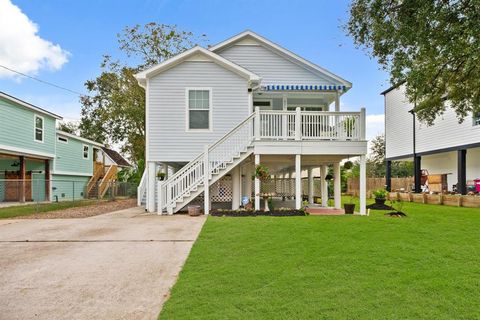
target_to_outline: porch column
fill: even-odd
[[[255,187],[255,191],[254,189],[255,197],[255,210],[260,210],[260,181],[256,175],[255,177],[254,183]],[[255,154],[255,167],[260,164],[260,154]]]
[[[25,187],[26,171],[25,158],[24,156],[20,156],[19,158],[20,164],[19,170],[20,176],[19,175],[20,180],[19,185],[19,201],[21,202],[25,202]]]
[[[391,161],[387,160],[386,163],[386,190],[390,192],[391,192],[391,168]]]
[[[302,198],[301,171],[301,156],[302,155],[298,154],[295,157],[295,207],[296,209],[300,209],[302,205]]]
[[[308,202],[311,204],[315,203],[314,202],[314,183],[313,172],[313,168],[309,167],[308,170]]]
[[[458,150],[457,153],[457,180],[458,178],[457,187],[457,193],[464,195],[468,194],[467,193],[466,182],[466,156],[467,150]]]
[[[155,194],[156,172],[156,163],[150,160],[147,164],[147,189],[146,210],[149,212],[154,212],[155,210]]]
[[[240,185],[241,181],[240,174],[240,169],[238,165],[237,166],[233,168],[231,172],[232,180],[232,210],[236,210],[239,209],[240,205]]]
[[[340,94],[337,90],[336,92],[335,101],[335,111],[338,112],[340,111]]]
[[[360,192],[360,214],[365,215],[366,213],[366,156],[361,154],[360,159],[360,182],[359,186]]]
[[[335,209],[340,209],[341,207],[341,176],[340,163],[336,161],[333,165],[334,177],[334,205]]]
[[[414,186],[415,184],[414,191],[416,193],[421,193],[421,175],[422,177],[421,170],[421,157],[419,156],[415,156],[414,159]]]
[[[50,168],[50,162],[47,158],[45,161],[45,201],[50,201],[50,187],[51,183]]]
[[[321,189],[321,193],[322,207],[327,207],[328,205],[328,188],[327,181],[325,180],[327,173],[327,166],[325,165],[321,165],[320,168]]]
[[[249,200],[249,202],[252,194],[252,178],[251,180],[252,174],[252,165],[253,164],[249,163],[245,166],[244,174],[245,178],[245,188],[243,194],[243,195],[248,197]]]

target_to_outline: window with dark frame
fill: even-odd
[[[475,114],[474,112],[473,119],[473,125],[475,126],[480,125],[480,112],[476,112]]]
[[[85,159],[89,159],[89,146],[87,145],[83,145],[83,158]]]

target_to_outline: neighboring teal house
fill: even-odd
[[[109,177],[109,181],[115,181],[117,166],[102,149],[105,145],[71,134],[56,130],[56,121],[63,118],[60,116],[4,93],[0,91],[0,202],[9,201],[21,202],[30,201],[56,201],[85,198],[97,183],[101,183],[103,176]],[[109,165],[105,165],[106,161],[110,161]]]

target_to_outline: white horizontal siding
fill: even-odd
[[[469,144],[480,143],[480,126],[473,126],[473,120],[470,114],[464,119],[463,123],[459,123],[455,113],[453,109],[447,108],[444,114],[437,117],[433,125],[429,126],[416,120],[416,152],[419,153],[427,152]],[[385,94],[386,144],[386,157],[388,158],[406,155],[413,153],[413,133],[412,116],[409,112],[414,106],[408,102],[405,96],[405,87],[401,86]]]
[[[385,96],[385,129],[386,151],[386,157],[388,158],[405,156],[413,153],[413,117],[409,112],[413,107],[404,96],[403,88],[390,91]]]
[[[418,153],[434,150],[459,146],[469,144],[480,143],[480,126],[473,126],[473,120],[470,113],[460,124],[454,110],[450,108],[447,108],[444,114],[438,117],[437,118],[432,126],[417,122],[417,137],[416,144]]]
[[[262,85],[275,84],[299,84],[340,85],[327,77],[323,77],[310,71],[299,65],[260,45],[234,45],[217,53],[225,58],[241,66],[262,77]]]
[[[187,162],[191,160],[204,150],[204,145],[213,143],[220,138],[247,117],[249,113],[247,83],[245,79],[223,68],[212,62],[197,62],[188,61],[180,64],[156,76],[149,80],[147,96],[148,96],[148,161],[158,161]],[[187,87],[208,87],[212,89],[212,120],[211,127],[213,132],[186,132],[186,110],[185,91]]]

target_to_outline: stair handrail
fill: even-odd
[[[88,195],[97,181],[98,181],[100,177],[103,172],[104,166],[103,168],[103,164],[100,166],[96,166],[94,163],[94,172],[92,176],[87,184],[86,193]]]
[[[189,191],[198,186],[203,180],[205,173],[203,169],[205,152],[202,152],[195,158],[161,184],[162,188],[176,188],[182,190],[174,190],[179,191],[176,195],[171,192],[166,192],[166,198],[162,201],[164,206],[166,207],[174,205],[177,200],[182,197],[184,193]],[[224,142],[234,135],[254,118],[254,112],[246,118],[214,143],[208,147],[208,154],[211,155],[213,151],[221,146],[223,142]],[[189,175],[193,175],[192,181],[189,181],[190,185],[186,185],[181,184],[177,186],[175,184],[184,177]],[[219,167],[217,159],[210,159],[208,160],[216,165],[210,165],[208,174],[210,175]],[[253,125],[251,131],[249,144],[253,139]],[[163,193],[163,190],[159,191]],[[160,208],[161,211],[164,208]]]
[[[108,189],[108,185],[114,178],[117,172],[117,166],[115,165],[111,165],[105,174],[99,185],[99,194],[102,198]]]
[[[137,188],[137,205],[141,207],[142,203],[143,195],[145,194],[146,190],[146,181],[147,171],[145,167],[140,182]]]

